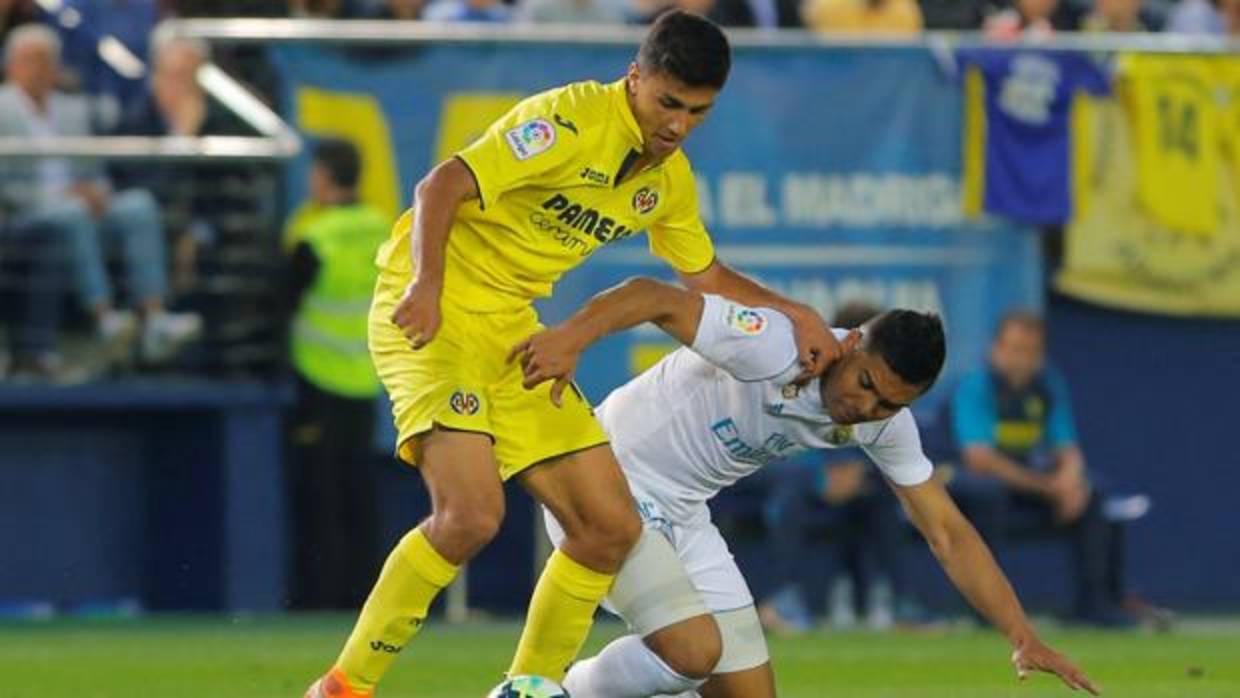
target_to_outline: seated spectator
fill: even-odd
[[[118,246],[125,263],[127,290],[144,319],[140,348],[142,359],[154,363],[170,359],[179,347],[201,333],[201,320],[195,315],[166,312],[167,285],[164,242],[159,209],[150,193],[142,190],[113,191],[98,162],[50,157],[33,160],[12,160],[0,163],[3,198],[16,215],[15,226],[41,228],[55,237],[68,261],[81,303],[93,315],[101,340],[118,354],[127,348],[137,325],[133,313],[117,309],[105,262],[104,248]],[[42,25],[26,25],[14,31],[5,47],[7,84],[0,88],[0,136],[27,138],[36,143],[62,136],[86,136],[91,132],[89,107],[84,100],[53,90],[59,66],[59,38]]]
[[[1232,0],[1181,0],[1170,13],[1165,30],[1169,32],[1191,34],[1222,34],[1235,33],[1240,25],[1240,4]]]
[[[988,38],[1008,40],[1022,36],[1041,37],[1050,37],[1055,33],[1052,19],[1058,7],[1058,0],[1015,0],[1013,6],[990,15],[984,22],[982,29]]]
[[[981,27],[985,14],[986,3],[981,0],[921,0],[919,4],[925,23],[925,28],[932,30],[976,30]]]
[[[801,578],[808,554],[810,529],[824,522],[832,531],[844,573],[836,577],[829,610],[833,627],[845,628],[855,624],[856,608],[865,608],[867,625],[875,630],[889,627],[894,620],[893,598],[909,598],[899,558],[904,531],[898,501],[883,479],[859,452],[833,451],[826,453],[826,461],[810,465],[794,462],[777,465],[770,472],[770,490],[765,507],[766,526],[774,561],[775,591],[759,605],[759,616],[769,630],[801,633],[812,628],[806,591]],[[843,305],[831,324],[840,328],[857,328],[878,314],[878,309],[862,302]]]
[[[413,20],[421,19],[427,0],[386,0],[374,16],[378,19]]]
[[[1069,394],[1063,377],[1045,363],[1045,330],[1041,318],[1028,312],[1014,312],[1002,319],[990,350],[989,367],[964,376],[951,401],[952,430],[964,467],[949,481],[949,491],[992,549],[1001,552],[1004,532],[1016,524],[1060,532],[1071,542],[1075,561],[1073,618],[1084,623],[1106,626],[1126,625],[1133,622],[1118,610],[1123,594],[1120,541],[1104,515],[1103,496],[1090,477],[1078,443]]]
[[[1143,32],[1148,30],[1141,18],[1142,0],[1096,0],[1092,11],[1083,18],[1080,27],[1082,31],[1099,32]]]
[[[345,0],[288,0],[288,16],[295,18],[334,19],[341,19],[349,17],[351,8]]]
[[[426,9],[423,18],[428,21],[451,22],[488,22],[501,23],[509,21],[512,17],[512,7],[499,0],[435,0]]]
[[[113,179],[123,188],[141,188],[153,192],[163,211],[166,225],[173,238],[173,285],[180,293],[190,289],[195,278],[197,251],[213,243],[217,237],[215,220],[236,208],[220,192],[220,183],[238,171],[238,165],[139,162],[112,166]],[[197,79],[198,70],[210,59],[209,46],[200,39],[172,38],[154,46],[149,90],[122,120],[117,132],[122,135],[171,136],[240,135],[248,132],[246,126],[221,105],[207,96]]]
[[[524,0],[518,5],[517,16],[518,21],[545,24],[590,24],[599,25],[624,23],[627,18],[623,6],[609,0]]]
[[[805,26],[817,32],[837,32],[903,34],[917,34],[923,29],[923,21],[920,9],[915,0],[808,0],[803,6]]]

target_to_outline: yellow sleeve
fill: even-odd
[[[688,274],[704,271],[713,262],[715,254],[713,244],[701,220],[695,181],[690,168],[685,164],[672,181],[673,190],[668,210],[649,228],[649,245],[651,253],[670,263],[677,271]]]
[[[485,207],[500,199],[504,193],[535,181],[574,159],[578,145],[576,133],[560,124],[556,116],[554,101],[544,96],[536,96],[519,104],[497,121],[477,140],[455,155],[472,171],[478,186],[481,205]]]

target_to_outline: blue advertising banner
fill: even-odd
[[[686,147],[697,174],[702,213],[724,261],[829,315],[851,299],[940,312],[949,331],[949,371],[922,410],[933,411],[960,370],[979,365],[997,316],[1013,307],[1040,307],[1042,282],[1037,240],[1024,229],[996,221],[965,221],[960,207],[961,101],[958,87],[922,47],[737,47],[732,75],[716,106]],[[523,96],[573,80],[611,81],[620,77],[634,55],[634,46],[493,42],[489,43],[432,43],[375,56],[315,47],[280,45],[272,50],[283,81],[283,112],[309,136],[332,135],[353,139],[368,164],[362,183],[363,197],[394,215],[407,203],[412,186],[430,166],[463,146]],[[563,318],[594,292],[636,274],[670,277],[670,269],[647,252],[642,237],[604,249],[562,280],[552,299],[539,305],[546,323]],[[592,400],[597,400],[669,349],[668,341],[652,328],[640,328],[602,343],[584,358],[578,379]],[[305,159],[290,169],[294,202],[305,192]]]

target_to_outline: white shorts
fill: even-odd
[[[656,530],[671,542],[689,577],[707,609],[714,613],[725,612],[753,605],[754,601],[748,586],[732,555],[724,538],[708,517],[701,517],[701,523],[685,526],[668,520],[656,502],[636,489],[630,484],[637,508],[645,528]],[[544,519],[547,532],[552,542],[558,547],[564,539],[563,531],[553,516],[544,510]],[[614,613],[614,609],[605,602],[604,607]]]

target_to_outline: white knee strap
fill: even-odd
[[[713,614],[722,635],[722,653],[714,671],[715,674],[738,672],[761,666],[769,661],[769,652],[760,622],[754,606],[750,605],[742,608],[724,612],[718,612]]]
[[[652,529],[644,529],[638,542],[620,570],[607,600],[609,606],[628,623],[633,632],[642,637],[661,629],[692,617],[709,614],[670,542],[663,535]]]

